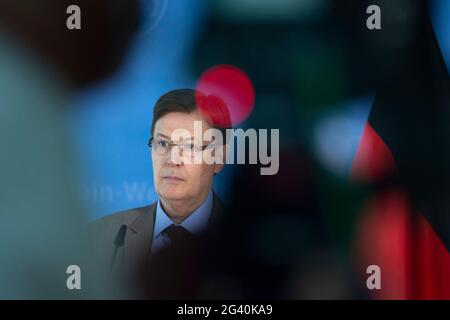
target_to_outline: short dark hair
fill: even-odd
[[[156,122],[161,118],[167,114],[173,112],[191,113],[199,110],[209,121],[211,126],[221,131],[223,139],[225,139],[226,129],[231,127],[231,118],[228,109],[222,99],[213,95],[206,96],[200,92],[193,89],[176,89],[166,93],[159,98],[154,107],[151,128],[151,134],[153,135]]]

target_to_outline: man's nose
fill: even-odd
[[[176,146],[173,146],[168,154],[166,162],[170,165],[178,166],[183,164],[183,158],[181,154],[181,150],[179,146],[178,145],[174,145]]]

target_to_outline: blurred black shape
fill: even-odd
[[[30,0],[20,1],[5,0],[0,2],[0,24],[19,38],[35,53],[44,58],[47,63],[54,65],[71,79],[75,85],[86,85],[110,75],[119,65],[134,33],[135,33],[139,25],[139,1],[103,0],[94,1],[82,0],[43,0],[38,2]],[[70,5],[78,5],[81,10],[81,30],[69,30],[66,26],[66,21],[69,16],[66,11]]]

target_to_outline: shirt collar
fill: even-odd
[[[213,205],[213,194],[211,190],[202,205],[186,218],[180,225],[193,234],[197,234],[203,230],[206,226],[210,217]],[[158,199],[156,213],[155,225],[154,229],[153,238],[154,239],[159,236],[159,234],[172,224],[175,224],[165,212],[162,207],[160,199]]]

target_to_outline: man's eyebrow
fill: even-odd
[[[159,137],[158,136],[164,137],[162,138],[170,139],[170,137],[165,135],[161,133],[159,133],[155,136]]]

